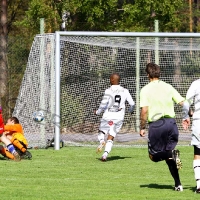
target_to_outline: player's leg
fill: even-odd
[[[25,153],[27,149],[27,147],[21,143],[18,139],[11,136],[11,138],[9,138],[13,145],[18,148],[21,152]]]
[[[193,120],[192,125],[192,136],[191,145],[195,146],[194,147],[194,156],[193,165],[194,175],[196,182],[196,191],[194,192],[199,193],[200,193],[200,144],[199,140],[200,142],[200,137],[199,132],[200,134],[200,128],[199,123],[200,125],[200,120]]]
[[[171,151],[172,151],[172,157],[167,160],[166,161],[167,164],[170,172],[175,182],[175,191],[183,191],[183,187],[182,187],[180,179],[178,170],[182,168],[182,164],[180,159],[179,156],[179,150],[175,150],[175,148],[178,142],[178,136],[179,134],[175,119],[167,119],[165,120],[167,127],[168,125],[169,130],[168,131],[168,140],[166,148],[166,150]]]
[[[8,158],[14,160],[14,158],[13,154],[12,154],[5,148],[1,145],[0,146],[0,154],[4,155],[3,156]]]
[[[111,123],[110,121],[109,124],[110,128],[109,133],[106,144],[105,148],[104,153],[102,156],[102,161],[106,161],[108,155],[111,151],[113,146],[114,137],[115,138],[117,134],[120,130],[123,124],[123,121],[121,120],[115,120]]]
[[[4,126],[3,117],[1,111],[3,110],[0,110],[0,140],[6,145],[8,150],[9,150],[9,152],[13,154],[15,162],[16,161],[20,161],[20,157],[19,155],[16,151],[14,147],[11,143],[9,139],[7,138],[3,132],[4,130]]]
[[[100,125],[99,127],[98,138],[99,144],[96,150],[97,154],[98,153],[102,152],[103,148],[104,148],[106,143],[105,140],[105,134],[107,134],[109,130],[110,126],[109,128],[108,122],[107,120],[101,119]]]
[[[155,122],[149,124],[148,142],[148,146],[149,156],[152,161],[157,162],[162,161],[167,159],[172,158],[172,150],[166,151],[166,147],[168,139],[168,128],[166,122],[165,124],[165,119],[162,119]]]
[[[178,171],[177,164],[174,160],[178,159],[178,155],[176,155],[176,158],[173,158],[173,153],[178,152],[178,151],[174,149],[177,144],[178,140],[178,130],[174,119],[169,119],[162,118],[164,119],[159,120],[156,122],[150,124],[149,127],[149,139],[148,146],[150,158],[152,161],[157,162],[164,160],[165,160],[171,174],[175,182],[175,190],[178,191],[183,191],[183,188],[181,184]]]
[[[15,162],[16,161],[20,161],[21,159],[19,155],[15,149],[13,145],[9,139],[3,134],[0,136],[1,141],[5,144],[8,150],[11,154],[13,154]]]
[[[111,151],[113,144],[114,137],[113,136],[109,134],[107,140],[105,147],[104,154],[102,156],[102,161],[106,161],[108,155]]]
[[[194,157],[193,164],[194,174],[196,182],[196,190],[195,192],[200,194],[200,148],[194,145]]]
[[[26,159],[30,159],[32,158],[32,154],[28,151],[27,152],[27,147],[28,143],[25,137],[20,133],[15,133],[17,134],[9,135],[7,136],[8,140],[9,138],[10,140],[15,147],[18,153],[21,157],[21,158]]]
[[[98,135],[98,139],[100,144],[98,146],[96,152],[98,153],[102,152],[102,150],[104,147],[106,143],[104,137],[105,137],[105,133],[103,131],[99,130]]]
[[[176,164],[173,159],[169,159],[167,160],[166,161],[166,165],[167,163],[170,172],[174,180],[175,184],[174,190],[175,189],[177,191],[183,191],[183,188],[181,184],[178,170],[176,166]]]
[[[180,151],[175,149],[178,142],[178,140],[179,134],[177,125],[175,119],[166,119],[165,121],[168,127],[170,128],[168,132],[168,137],[167,141],[168,141],[166,146],[166,150],[172,150],[172,159],[175,161],[177,169],[181,169],[182,167],[182,163],[180,157]]]

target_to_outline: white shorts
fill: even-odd
[[[101,121],[100,125],[99,130],[114,137],[116,136],[116,135],[120,130],[123,124],[123,120],[109,120],[101,119]]]
[[[195,119],[197,120],[193,120],[192,125],[192,136],[191,145],[194,145],[198,147],[199,149],[200,147],[200,119]]]

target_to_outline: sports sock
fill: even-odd
[[[11,141],[13,145],[19,149],[24,153],[26,150],[26,149],[20,142],[20,141],[15,138],[12,138]]]
[[[99,131],[98,135],[98,139],[101,144],[104,140],[104,136],[105,134],[101,131]]]
[[[105,151],[103,155],[102,154],[102,158],[103,156],[107,157],[108,156],[108,152]]]
[[[180,184],[181,186],[181,184],[178,171],[176,164],[173,159],[170,159],[166,160],[166,162],[168,166],[170,172],[175,182],[175,187],[178,187]]]
[[[193,166],[195,178],[197,186],[197,189],[200,188],[200,160],[193,160]]]
[[[10,143],[7,147],[8,151],[13,154],[16,152],[16,151],[13,145],[11,144]]]
[[[107,140],[105,148],[105,152],[107,152],[109,154],[111,150],[113,145],[113,141],[111,140]]]
[[[4,156],[8,157],[10,159],[14,160],[14,158],[13,154],[10,153],[6,148],[2,148],[0,151],[0,153]]]

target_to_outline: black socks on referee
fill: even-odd
[[[173,159],[170,159],[166,160],[166,162],[168,166],[169,170],[171,174],[174,179],[175,183],[175,187],[178,187],[180,184],[181,186],[181,184],[178,171],[176,164]]]

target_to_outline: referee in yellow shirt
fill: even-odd
[[[178,138],[179,134],[176,122],[174,118],[175,117],[174,106],[174,102],[183,106],[184,110],[184,98],[179,94],[175,88],[169,84],[168,84],[163,81],[159,80],[160,74],[160,67],[153,63],[149,63],[146,67],[146,72],[150,82],[141,89],[140,96],[140,105],[141,109],[140,118],[140,136],[143,137],[145,136],[145,130],[147,121],[149,125],[148,138],[148,146],[149,156],[152,161],[157,162],[165,160],[169,168],[171,174],[175,182],[175,191],[184,191],[180,181],[178,169],[179,169],[183,166],[179,157],[179,150],[174,150],[178,142]]]

